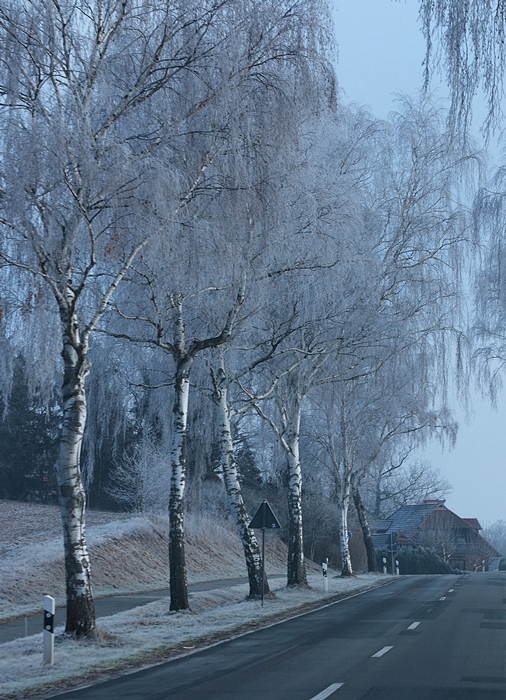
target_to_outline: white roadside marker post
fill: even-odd
[[[398,576],[400,575],[399,568],[399,561],[397,560],[395,560],[395,564],[396,568],[395,570],[396,576]]]
[[[385,557],[382,558],[383,564],[383,574],[387,575],[387,570],[386,563],[387,561]]]
[[[50,665],[54,665],[54,624],[55,604],[55,600],[52,596],[46,595],[44,597],[44,620],[43,643],[43,662]]]
[[[328,578],[327,574],[328,564],[328,558],[326,558],[326,561],[322,563],[323,583],[323,589],[324,593],[328,593]]]

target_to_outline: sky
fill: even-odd
[[[377,117],[386,118],[390,112],[396,109],[395,93],[415,93],[422,85],[425,46],[418,17],[419,0],[334,0],[334,21],[339,53],[337,72],[339,84],[346,100],[368,106]],[[446,505],[462,517],[477,517],[484,527],[500,519],[506,520],[506,399],[504,392],[499,396],[497,412],[493,410],[488,400],[483,400],[478,392],[472,392],[472,411],[467,422],[463,409],[456,402],[452,407],[460,426],[456,447],[451,451],[443,451],[435,441],[418,455],[430,461],[452,485],[454,491],[447,497]],[[432,85],[444,100],[446,92],[444,83],[437,75]],[[478,125],[485,112],[478,103],[475,107],[475,121]],[[496,161],[500,155],[494,146],[493,156]]]

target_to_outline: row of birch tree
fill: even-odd
[[[288,527],[287,585],[306,585],[302,513],[303,473],[318,475],[322,501],[335,498],[343,575],[353,574],[347,538],[349,505],[354,499],[368,544],[371,537],[361,494],[364,483],[431,436],[452,441],[456,432],[445,390],[462,331],[460,284],[469,226],[459,192],[474,155],[448,133],[446,116],[429,98],[403,99],[390,121],[379,121],[361,108],[344,105],[336,90],[329,9],[325,0],[222,0],[170,2],[163,0],[0,0],[0,92],[2,157],[0,174],[2,395],[7,403],[14,356],[24,356],[32,388],[48,401],[57,396],[61,403],[61,430],[57,475],[65,548],[67,632],[89,637],[95,630],[90,558],[86,542],[82,439],[99,440],[104,416],[116,416],[118,435],[132,407],[132,386],[149,393],[151,403],[143,410],[156,422],[149,453],[170,451],[168,482],[170,605],[176,611],[189,608],[184,533],[188,443],[214,438],[220,445],[222,479],[244,551],[252,597],[261,592],[261,557],[242,494],[233,437],[242,426],[268,428],[284,457]],[[189,407],[202,405],[207,428],[190,435]]]

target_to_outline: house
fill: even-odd
[[[374,544],[377,550],[385,549],[390,542],[396,539],[398,546],[423,546],[433,548],[443,560],[449,563],[452,567],[468,571],[476,571],[489,570],[490,563],[502,555],[479,534],[482,528],[477,518],[461,518],[446,507],[444,500],[427,499],[422,504],[402,506],[387,519],[372,524]]]

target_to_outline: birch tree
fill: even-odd
[[[254,598],[269,592],[267,577],[264,571],[264,580],[262,589],[262,563],[260,549],[255,534],[249,527],[249,517],[244,502],[237,466],[232,433],[232,417],[247,410],[248,406],[238,409],[232,409],[229,404],[228,395],[230,383],[226,371],[224,353],[221,351],[216,369],[211,369],[213,388],[213,398],[217,408],[221,457],[221,464],[226,492],[244,552],[249,582],[249,597]]]
[[[171,596],[170,609],[175,611],[189,608],[184,545],[184,499],[186,480],[186,452],[188,413],[191,372],[196,356],[208,349],[221,347],[230,337],[234,323],[244,301],[244,292],[241,286],[223,321],[216,321],[217,332],[199,337],[193,334],[188,337],[185,315],[185,301],[188,305],[201,294],[186,295],[181,291],[170,292],[166,288],[164,282],[146,262],[137,266],[130,281],[136,294],[140,284],[144,287],[146,298],[141,297],[136,307],[131,303],[128,313],[124,311],[121,303],[115,303],[115,312],[125,328],[116,330],[111,326],[107,331],[110,336],[146,347],[154,348],[172,360],[172,367],[166,367],[165,371],[173,387],[173,403],[171,423],[172,444],[171,449],[170,487],[168,504],[170,528],[169,546],[170,592]],[[208,293],[220,293],[219,288],[201,290]],[[198,317],[190,326],[199,329]]]
[[[273,293],[279,300],[278,313],[286,315],[295,308],[297,332],[290,335],[270,365],[255,375],[242,377],[240,385],[246,397],[255,404],[256,411],[271,426],[286,456],[287,464],[289,531],[287,582],[289,586],[306,584],[303,539],[302,510],[302,468],[300,450],[300,431],[305,399],[317,382],[321,380],[323,370],[336,347],[342,346],[342,324],[346,309],[356,297],[353,280],[364,261],[363,197],[372,159],[367,160],[368,149],[378,136],[378,124],[363,110],[344,110],[313,123],[306,134],[298,168],[285,181],[285,198],[287,203],[277,219],[286,244],[276,250],[267,268],[270,280],[277,280]],[[273,394],[266,392],[274,381],[277,387]]]
[[[467,3],[456,0],[420,0],[420,13],[422,28],[426,40],[425,83],[427,87],[431,75],[439,64],[445,69],[451,97],[450,119],[455,127],[468,127],[471,116],[472,103],[479,90],[483,91],[487,102],[488,112],[485,124],[486,132],[500,126],[503,117],[501,103],[504,96],[504,76],[506,61],[504,38],[506,26],[506,9],[502,0],[471,0]]]
[[[257,412],[272,428],[286,456],[287,462],[289,534],[288,551],[287,586],[306,586],[307,582],[303,543],[302,510],[302,476],[300,456],[300,423],[305,395],[311,385],[312,378],[319,368],[315,367],[307,367],[305,372],[296,366],[287,373],[282,386],[277,387],[276,395],[275,412],[270,414],[260,404],[262,397],[256,396],[241,383],[241,388],[252,402]]]
[[[343,576],[351,573],[347,536],[347,515],[354,484],[357,488],[380,451],[380,445],[404,431],[406,435],[436,428],[437,402],[441,402],[440,417],[445,413],[445,382],[448,375],[447,344],[460,333],[458,295],[466,220],[461,208],[455,205],[457,188],[454,178],[458,167],[463,167],[469,155],[451,149],[451,135],[441,129],[441,115],[431,104],[406,101],[390,127],[380,133],[384,140],[378,151],[382,153],[369,184],[370,197],[365,200],[368,214],[363,220],[369,236],[369,246],[364,248],[367,277],[355,276],[354,305],[349,298],[341,332],[341,344],[318,382],[321,418],[314,436],[320,458],[334,476],[335,496],[338,504]],[[361,507],[358,488],[354,497],[368,539],[365,510]],[[392,419],[382,425],[383,406]],[[398,373],[404,362],[409,368],[406,375]],[[403,376],[407,378],[407,389],[402,392]],[[326,385],[335,381],[337,389]],[[386,384],[380,390],[382,376]]]
[[[305,110],[314,97],[312,108],[322,100],[315,92],[315,85],[323,86],[322,95],[331,101],[333,75],[326,60],[329,41],[326,3],[316,2],[262,3],[261,13],[257,2],[243,4],[247,19],[231,11],[227,17],[233,39],[221,55],[222,63],[216,71],[218,81],[227,76],[219,100],[213,103],[213,110],[201,110],[188,130],[180,135],[178,148],[185,150],[184,168],[191,174],[199,163],[204,163],[194,181],[186,176],[191,185],[177,208],[178,219],[166,214],[164,221],[166,238],[154,257],[145,256],[131,276],[131,300],[125,295],[115,309],[118,317],[128,328],[111,331],[116,337],[159,348],[173,358],[175,397],[172,428],[170,519],[170,564],[171,610],[188,608],[184,553],[183,500],[186,475],[185,450],[190,374],[195,356],[207,349],[221,346],[228,341],[235,320],[244,300],[244,283],[250,263],[262,247],[256,229],[267,230],[263,202],[283,156],[283,150],[298,133],[299,101]],[[170,257],[178,262],[168,281],[163,263]],[[273,127],[272,114],[284,115],[283,131]],[[233,70],[229,78],[231,51]],[[133,324],[140,324],[141,330],[133,330]],[[250,533],[248,548],[254,547]]]
[[[505,259],[505,245],[504,226],[506,195],[506,172],[504,166],[500,166],[487,184],[479,191],[474,204],[474,211],[481,241],[481,253],[476,270],[474,291],[475,303],[473,329],[474,333],[473,356],[479,383],[484,393],[490,397],[492,404],[496,404],[498,393],[504,383],[502,378],[506,361],[506,290],[503,278],[503,267]]]
[[[342,569],[341,576],[351,576],[353,572],[348,539],[348,515],[353,496],[353,489],[359,480],[364,467],[372,458],[375,449],[374,438],[377,407],[371,394],[369,380],[371,372],[363,372],[364,376],[347,374],[345,360],[342,355],[338,360],[340,371],[331,382],[326,381],[316,388],[311,397],[312,409],[308,418],[307,434],[312,444],[308,446],[309,452],[327,475],[332,485],[332,496],[337,505],[337,511]],[[360,522],[363,514],[357,509]],[[368,543],[365,539],[366,548],[369,557]],[[352,373],[357,370],[354,366]]]
[[[67,596],[67,632],[79,635],[94,635],[95,623],[89,562],[84,523],[85,497],[81,479],[80,456],[86,417],[86,378],[90,371],[89,350],[91,338],[107,309],[112,296],[138,254],[157,231],[157,214],[152,195],[157,189],[161,161],[152,157],[172,128],[182,123],[211,98],[208,89],[195,100],[166,100],[168,90],[175,97],[187,74],[196,75],[219,41],[207,33],[221,6],[208,3],[179,4],[94,0],[84,6],[72,0],[43,0],[39,3],[3,1],[0,6],[1,41],[4,58],[0,69],[2,124],[2,261],[26,273],[27,286],[38,280],[54,303],[52,309],[59,318],[63,363],[62,404],[64,417],[58,464],[59,495],[64,535]]]

